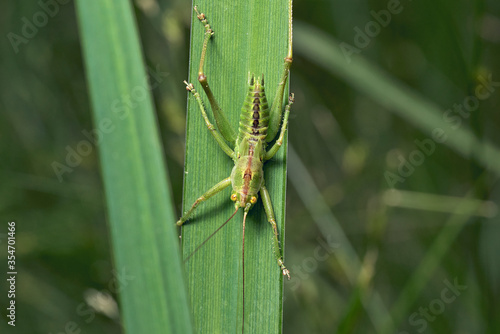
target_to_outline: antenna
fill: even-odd
[[[183,262],[186,263],[198,250],[210,239],[220,230],[234,217],[237,212],[239,208],[240,207],[238,207],[226,222],[225,222],[218,228],[207,238],[185,259],[184,260]]]
[[[245,225],[246,219],[248,212],[247,208],[245,208],[243,222],[242,243],[242,290],[243,288],[242,295],[242,334],[244,333],[244,325],[245,319],[244,315],[245,307],[245,270],[244,259],[245,231]]]

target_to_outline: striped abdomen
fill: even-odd
[[[265,95],[264,84],[264,79],[256,78],[252,75],[249,82],[249,87],[246,99],[245,99],[240,117],[238,142],[241,142],[245,138],[252,140],[260,139],[265,142],[269,121],[269,109],[267,99]]]

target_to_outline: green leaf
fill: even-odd
[[[215,34],[208,47],[205,72],[214,94],[233,127],[237,129],[241,109],[247,90],[248,73],[264,74],[268,100],[271,104],[283,69],[288,43],[288,1],[280,0],[266,1],[200,1],[196,3],[199,10],[205,14]],[[232,333],[241,331],[242,311],[242,222],[243,212],[239,212],[224,228],[201,248],[186,264],[188,286],[197,332],[202,333]],[[276,261],[272,242],[273,232],[267,219],[260,199],[249,213],[246,226],[245,245],[245,333],[280,333],[282,326],[282,276]],[[188,100],[188,110],[183,210],[187,210],[197,198],[216,183],[229,176],[234,165],[233,161],[223,153],[207,129],[195,100],[190,96]],[[182,228],[183,254],[185,258],[234,212],[234,206],[230,199],[230,188],[222,192],[199,206],[189,221]],[[264,166],[264,177],[271,196],[282,241],[284,237],[286,176],[286,141],[278,154]],[[205,28],[193,14],[192,21],[190,67],[189,80],[200,93],[207,107],[209,116],[215,125],[206,96],[197,80],[199,63]]]
[[[124,328],[129,333],[192,333],[176,233],[174,226],[175,220],[157,124],[150,93],[131,5],[129,1],[115,1],[109,0],[93,1],[79,0],[77,5],[86,69],[94,116],[95,129],[102,132],[98,146],[106,195],[120,301]],[[159,74],[154,80],[163,80]]]

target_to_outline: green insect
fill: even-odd
[[[268,105],[264,87],[264,75],[257,77],[249,74],[247,95],[243,105],[240,117],[238,133],[230,126],[229,122],[219,106],[211,90],[203,69],[209,40],[214,34],[204,14],[199,12],[195,5],[194,9],[198,18],[205,27],[205,36],[202,49],[198,75],[198,80],[203,88],[211,106],[217,124],[217,128],[210,122],[200,95],[195,89],[192,83],[184,82],[188,91],[192,93],[199,106],[203,118],[209,130],[222,150],[233,160],[235,164],[230,176],[222,180],[198,198],[191,207],[177,222],[178,227],[183,225],[199,204],[217,194],[231,185],[232,191],[230,198],[234,203],[235,210],[231,217],[204,241],[185,261],[186,261],[202,246],[234,217],[240,208],[244,210],[243,225],[242,258],[243,276],[243,313],[244,311],[244,259],[245,225],[247,214],[257,201],[259,192],[269,222],[273,230],[275,254],[278,265],[283,275],[290,279],[289,271],[284,264],[279,241],[278,229],[273,210],[269,192],[265,185],[263,168],[264,162],[272,158],[278,151],[282,145],[287,127],[291,107],[294,101],[294,94],[289,95],[288,103],[284,109],[283,123],[281,122],[284,91],[287,82],[292,61],[292,8],[290,0],[289,5],[289,36],[288,51],[285,58],[283,70],[277,91],[271,106]],[[267,145],[275,138],[280,130],[279,136],[275,143],[266,151]],[[234,150],[229,144],[234,145]]]

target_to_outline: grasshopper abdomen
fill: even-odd
[[[264,87],[264,79],[256,78],[252,75],[249,75],[249,87],[245,101],[244,101],[240,116],[239,131],[237,143],[241,143],[245,138],[254,141],[261,140],[264,142],[267,135],[267,131],[269,123],[269,108]]]

